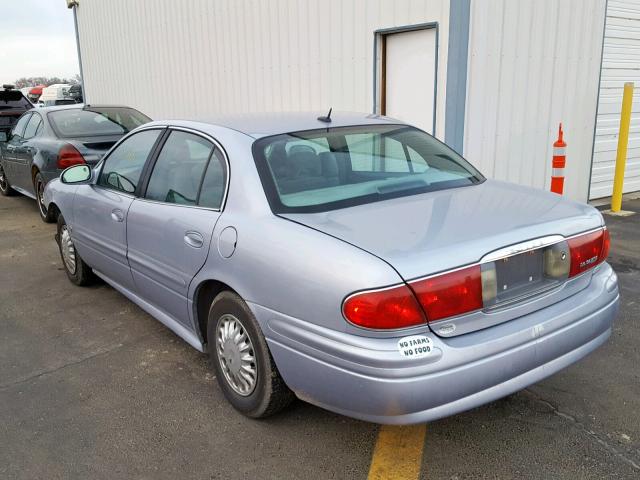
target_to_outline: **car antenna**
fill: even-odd
[[[327,115],[325,116],[321,116],[317,117],[317,121],[318,120],[325,123],[331,123],[332,120],[331,119],[332,108],[331,107]]]

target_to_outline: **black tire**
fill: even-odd
[[[210,307],[207,328],[208,348],[210,360],[220,386],[225,396],[233,407],[245,415],[252,418],[264,418],[279,412],[290,404],[295,397],[280,375],[269,351],[266,341],[254,316],[244,301],[236,294],[226,290],[217,296]],[[249,393],[242,395],[235,390],[231,382],[223,370],[223,364],[232,365],[221,359],[217,339],[218,329],[225,322],[229,322],[231,317],[237,320],[249,339],[251,348],[247,351],[252,352],[255,360],[256,379],[254,389]]]
[[[16,194],[16,191],[12,188],[10,183],[6,175],[2,164],[0,164],[0,193],[4,196],[12,196]]]
[[[57,232],[56,239],[58,244],[63,267],[70,281],[76,285],[81,286],[89,285],[94,282],[95,276],[91,269],[82,259],[73,246],[71,239],[65,237],[65,229],[68,235],[68,227],[62,214],[59,214],[57,222]],[[63,253],[63,249],[67,247],[66,242],[70,242],[73,249],[75,263],[75,268],[71,268],[67,261],[65,260],[65,256]]]
[[[43,196],[44,189],[46,185],[42,176],[38,171],[34,177],[34,191],[36,195],[36,200],[38,205],[38,209],[41,219],[46,223],[54,223],[56,220],[56,212],[54,208],[49,209],[45,206]]]

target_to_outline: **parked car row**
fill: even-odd
[[[83,103],[83,92],[81,84],[53,84],[49,86],[39,85],[32,87],[24,87],[19,90],[23,97],[36,107],[64,105]],[[12,85],[4,85],[2,90],[15,90]]]
[[[138,112],[122,107],[74,107],[25,113],[2,152],[13,144],[10,176],[5,175],[5,189],[13,187],[39,198],[43,220],[56,220],[58,249],[69,281],[87,286],[99,276],[198,350],[208,352],[220,389],[235,408],[254,419],[276,413],[296,397],[342,414],[380,423],[417,423],[451,415],[515,392],[581,359],[607,341],[619,301],[616,275],[608,264],[609,234],[598,210],[554,194],[488,179],[451,149],[423,131],[386,117],[356,114],[264,114],[221,118],[207,122],[149,120]],[[18,175],[17,145],[42,128],[42,147],[32,140],[33,150],[45,151],[55,168],[45,168],[33,157]],[[43,194],[28,170],[35,167],[48,171]],[[103,157],[97,150],[117,137],[122,136]],[[42,127],[29,128],[34,115],[42,116]],[[66,166],[59,179],[51,179]]]
[[[36,106],[43,107],[62,105],[69,105],[83,102],[82,87],[78,84],[71,85],[69,84],[54,84],[42,89],[41,94],[37,100]]]
[[[72,106],[32,109],[22,114],[8,134],[0,134],[0,193],[6,196],[18,192],[37,200],[41,217],[46,222],[55,222],[55,212],[47,210],[43,202],[43,194],[45,185],[67,167],[78,164],[96,165],[102,156],[126,133],[150,121],[149,117],[132,108],[113,106],[84,106],[80,104]]]

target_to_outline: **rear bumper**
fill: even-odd
[[[424,331],[434,342],[434,353],[427,358],[406,360],[397,350],[397,338],[368,338],[332,331],[281,315],[256,305],[251,306],[265,330],[272,355],[286,383],[303,400],[342,414],[376,423],[401,424],[425,422],[462,412],[513,393],[541,380],[574,363],[602,345],[610,335],[612,322],[617,313],[619,298],[616,275],[608,264],[601,264],[594,273],[588,287],[563,301],[508,322],[476,332],[445,339]]]

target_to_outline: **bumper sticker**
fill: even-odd
[[[401,338],[398,342],[398,349],[401,355],[406,358],[413,358],[417,359],[429,356],[433,350],[433,342],[429,337],[422,335],[414,335]]]

